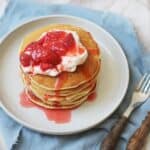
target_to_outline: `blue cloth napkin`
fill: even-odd
[[[0,132],[5,139],[6,145],[8,150],[12,149],[17,150],[64,150],[99,150],[100,145],[103,139],[108,133],[120,114],[122,113],[127,106],[129,104],[134,85],[144,72],[150,72],[150,55],[148,52],[147,54],[142,51],[142,46],[140,45],[132,25],[129,21],[122,17],[118,15],[109,12],[95,11],[80,7],[69,5],[44,5],[36,3],[32,1],[21,1],[13,0],[8,2],[9,4],[4,15],[0,20],[0,36],[2,36],[13,28],[20,23],[24,21],[38,16],[54,14],[67,14],[84,18],[88,19],[103,27],[109,32],[117,39],[124,50],[128,60],[130,69],[130,82],[128,90],[123,102],[117,111],[109,118],[104,122],[100,124],[94,128],[88,131],[82,133],[71,135],[59,136],[51,135],[47,135],[35,132],[28,129],[17,123],[7,116],[5,112],[0,109]],[[127,142],[132,134],[140,124],[146,114],[150,109],[150,101],[148,101],[133,113],[127,126],[122,134],[116,149],[119,150],[125,150]]]

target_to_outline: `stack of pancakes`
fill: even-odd
[[[81,65],[78,66],[75,72],[63,72],[57,76],[53,77],[45,75],[38,74],[34,75],[29,73],[24,73],[20,66],[21,74],[21,76],[24,82],[27,95],[32,102],[43,107],[51,109],[66,109],[73,108],[78,106],[82,103],[87,100],[88,96],[95,90],[97,78],[100,68],[100,52],[96,42],[95,42],[90,33],[82,29],[82,28],[70,25],[58,24],[53,24],[48,26],[47,26],[37,30],[33,32],[26,36],[22,43],[20,50],[24,50],[27,45],[32,42],[38,39],[39,39],[42,34],[42,33],[50,31],[55,29],[56,30],[68,30],[75,31],[78,35],[80,39],[80,42],[85,46],[88,51],[88,57],[85,62]]]

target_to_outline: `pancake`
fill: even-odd
[[[87,100],[88,96],[86,96],[82,97],[75,102],[70,104],[71,103],[67,103],[62,105],[59,103],[51,103],[53,104],[44,103],[37,97],[32,93],[30,91],[26,90],[26,94],[31,102],[35,103],[35,104],[47,109],[70,109],[78,107]],[[93,92],[89,93],[89,96],[91,93]]]
[[[45,75],[37,74],[34,75],[29,73],[24,73],[20,66],[21,74],[21,76],[25,85],[27,93],[27,94],[30,98],[32,102],[43,107],[53,109],[66,109],[76,107],[85,101],[86,101],[87,98],[95,88],[97,77],[100,70],[101,63],[100,56],[100,50],[97,44],[93,38],[90,33],[79,27],[73,26],[74,25],[56,24],[52,24],[37,30],[31,33],[25,37],[21,45],[20,50],[21,51],[23,51],[28,44],[39,39],[41,35],[45,32],[51,31],[54,30],[67,30],[74,31],[78,34],[80,41],[85,48],[87,49],[88,53],[88,57],[85,62],[81,65],[77,66],[77,67],[76,71],[72,72],[63,72],[57,76],[53,77]],[[55,105],[55,103],[58,103],[59,101],[59,105]]]
[[[41,87],[43,86],[40,86],[37,84],[33,82],[32,81],[28,75],[27,77],[27,74],[22,73],[22,78],[24,82],[25,85],[28,86],[29,86],[37,91],[40,91],[42,89],[44,91],[46,92],[44,93],[49,93],[51,95],[55,95],[56,91],[57,91],[61,94],[59,95],[66,96],[67,96],[71,94],[76,94],[76,93],[81,91],[85,89],[84,88],[88,87],[89,86],[94,82],[97,82],[95,81],[97,77],[98,76],[96,76],[87,82],[86,83],[74,88],[64,89],[62,90],[58,89],[60,90],[56,89],[58,90],[52,89],[46,89]]]

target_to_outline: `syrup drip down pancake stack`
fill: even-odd
[[[96,87],[97,77],[100,70],[101,61],[100,60],[100,51],[97,44],[92,37],[90,33],[82,29],[82,28],[71,25],[59,24],[51,24],[35,31],[31,33],[24,38],[19,51],[20,65],[20,70],[22,79],[25,86],[25,90],[27,95],[32,102],[43,107],[51,109],[67,109],[74,108],[85,102],[90,94],[92,94]]]

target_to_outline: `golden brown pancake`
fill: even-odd
[[[32,93],[31,92],[31,91],[26,90],[26,93],[30,100],[34,103],[44,108],[51,109],[69,109],[78,107],[80,105],[87,100],[88,96],[81,97],[80,99],[77,99],[77,101],[72,103],[67,103],[62,105],[59,103],[54,102],[50,104],[50,103],[45,102],[44,104],[42,100],[37,97]],[[91,93],[93,92],[89,93],[89,96]]]

